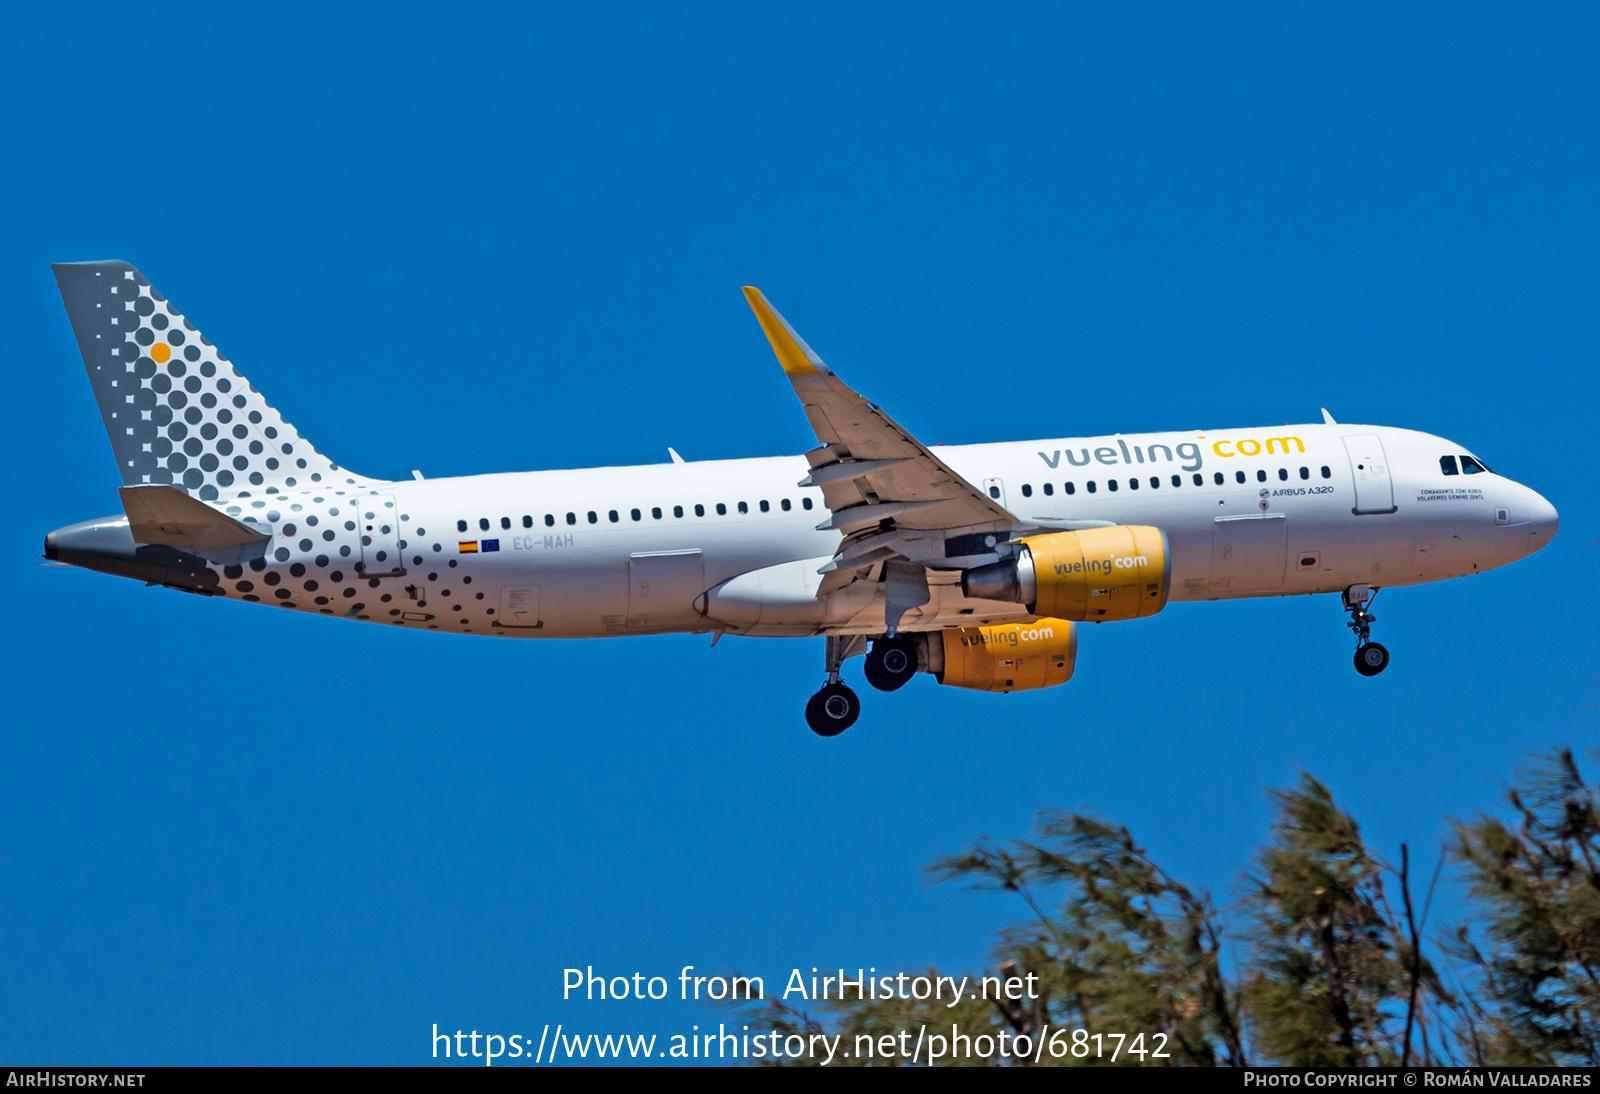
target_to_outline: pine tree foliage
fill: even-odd
[[[1450,950],[1467,964],[1473,987],[1466,1011],[1465,1042],[1475,1060],[1487,1063],[1600,1065],[1600,817],[1595,788],[1586,782],[1570,747],[1539,760],[1506,795],[1513,816],[1508,820],[1486,815],[1455,825],[1455,851],[1481,914],[1478,926],[1459,926]]]
[[[1166,1034],[1170,1064],[1244,1063],[1234,996],[1222,972],[1217,914],[1208,896],[1178,883],[1156,864],[1125,827],[1087,816],[1052,812],[1040,819],[1034,838],[1004,846],[982,839],[960,854],[937,861],[930,869],[941,880],[962,882],[976,889],[1017,893],[1033,915],[1002,934],[996,955],[1000,964],[1036,975],[1041,999],[1029,1009],[1015,1004],[997,1007],[1007,1024],[1026,1033],[1044,1026]]]
[[[1032,977],[1031,998],[1013,1000],[997,989],[950,1007],[939,1001],[872,1000],[820,1003],[815,1014],[770,1001],[760,1009],[765,1023],[788,1034],[843,1033],[846,1047],[911,1028],[989,1036],[991,1046],[1020,1035],[1035,1046],[1054,1032],[1057,1052],[1036,1052],[1034,1060],[996,1050],[982,1059],[956,1058],[950,1063],[1004,1065],[1092,1065],[1116,1062],[1182,1065],[1233,1065],[1245,1063],[1237,1017],[1237,1002],[1221,967],[1217,912],[1208,898],[1169,877],[1123,827],[1087,816],[1053,813],[1041,818],[1033,838],[1004,845],[982,838],[962,853],[938,860],[930,869],[936,879],[1019,896],[1031,914],[999,937],[992,968],[972,979],[996,985]],[[1109,1033],[1144,1033],[1133,1055],[1123,1054],[1133,1042],[1119,1043],[1115,1061],[1103,1054],[1078,1056],[1061,1049],[1072,1029]],[[855,1065],[900,1063],[901,1058],[855,1053],[843,1063]]]
[[[1473,1063],[1600,1066],[1600,800],[1568,748],[1541,759],[1507,794],[1511,815],[1453,822],[1452,857],[1467,884],[1472,922],[1447,930],[1437,953],[1453,962],[1450,991],[1429,953],[1427,919],[1439,873],[1419,892],[1404,843],[1397,868],[1366,846],[1355,819],[1338,806],[1327,786],[1309,776],[1268,794],[1274,818],[1269,842],[1255,854],[1238,902],[1224,910],[1162,869],[1124,826],[1093,816],[1053,812],[1040,817],[1030,838],[1003,843],[984,838],[930,866],[934,879],[1018,897],[1018,921],[998,935],[989,967],[970,978],[1029,978],[1037,997],[1014,999],[993,991],[959,1000],[831,999],[804,1011],[774,1000],[743,1006],[750,1020],[786,1034],[842,1036],[836,1065],[904,1064],[906,1052],[870,1050],[913,1029],[999,1046],[1001,1034],[1034,1045],[1071,1031],[1145,1034],[1144,1055],[990,1052],[946,1057],[941,1064],[1017,1066],[1111,1064],[1366,1066]],[[1160,1034],[1166,1058],[1150,1057],[1152,1034]]]
[[[1446,998],[1430,963],[1415,961],[1407,927],[1390,909],[1384,886],[1385,865],[1364,845],[1357,823],[1337,806],[1327,786],[1305,775],[1294,788],[1269,791],[1275,815],[1272,840],[1260,853],[1243,907],[1250,923],[1251,947],[1243,990],[1245,1009],[1260,1053],[1274,1062],[1304,1066],[1396,1065],[1405,1054],[1406,1028],[1416,1023],[1411,988],[1414,978],[1429,1000]]]

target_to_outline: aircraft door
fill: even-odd
[[[982,489],[991,499],[997,501],[1002,508],[1006,507],[1005,491],[1002,480],[998,478],[987,478],[982,481]]]
[[[1355,487],[1355,501],[1352,511],[1357,514],[1388,514],[1396,511],[1391,475],[1381,438],[1375,435],[1351,435],[1343,438],[1349,459]]]
[[[374,495],[352,499],[357,507],[361,544],[360,572],[365,576],[386,576],[404,573],[403,558],[399,544],[400,534],[399,515],[393,495]]]
[[[1249,592],[1274,590],[1283,588],[1287,558],[1287,519],[1282,513],[1259,513],[1237,516],[1219,517],[1214,519],[1211,585],[1213,591]]]
[[[701,618],[692,605],[705,589],[703,553],[698,549],[637,553],[629,557],[629,593],[626,626],[630,628],[664,628],[693,623]]]

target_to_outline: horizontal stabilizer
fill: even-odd
[[[125,486],[119,490],[134,542],[204,550],[239,546],[262,542],[270,538],[267,534],[239,522],[172,486],[162,485]]]

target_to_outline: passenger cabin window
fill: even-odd
[[[641,520],[642,514],[639,509],[635,508],[630,510],[630,519],[636,522]]]
[[[747,502],[741,501],[737,504],[737,509],[740,514],[747,514],[749,513]]]
[[[759,508],[761,512],[765,513],[770,511],[770,506],[767,500],[764,499],[759,502]]]
[[[1042,490],[1045,496],[1052,496],[1054,491],[1053,483],[1046,483],[1042,484]]]
[[[651,512],[652,518],[658,520],[663,518],[663,510],[659,507],[652,507]]]
[[[1299,470],[1299,475],[1302,480],[1308,480],[1310,477],[1310,468],[1302,466]]]
[[[1258,482],[1267,482],[1267,474],[1264,468],[1257,471],[1257,478]]]
[[[522,525],[525,529],[533,527],[534,523],[531,515],[524,515],[522,518]]]
[[[1000,499],[1000,490],[998,486],[990,486],[988,489],[990,495],[992,499]]]
[[[804,497],[801,502],[803,509],[810,510],[813,508],[813,503],[811,497]]]
[[[544,517],[544,522],[547,527],[553,527],[555,523],[555,518],[553,514],[546,514]]]
[[[1108,490],[1114,492],[1118,490],[1118,484],[1116,479],[1110,479],[1107,485]]]
[[[1214,481],[1215,485],[1223,485],[1225,481],[1224,474],[1221,472],[1214,472]]]
[[[1093,480],[1089,480],[1086,484],[1087,492],[1092,494],[1097,492],[1097,483]]]
[[[598,523],[598,514],[594,511],[587,511],[587,519],[590,524],[594,524]]]
[[[694,512],[697,517],[703,517],[705,513],[704,505],[697,503],[694,507]]]
[[[673,507],[674,518],[682,518],[684,515],[684,510],[681,504]]]
[[[1202,486],[1204,481],[1203,479],[1203,475],[1199,473],[1193,473],[1193,482],[1195,486]]]
[[[1180,487],[1182,483],[1181,475],[1175,474],[1171,476],[1172,485],[1175,487]],[[1198,483],[1199,476],[1196,476],[1197,482]]]
[[[1139,480],[1136,478],[1129,478],[1129,488],[1136,491],[1139,487]]]
[[[1439,461],[1442,474],[1451,476],[1459,474],[1455,455],[1446,455],[1441,457]]]
[[[1242,470],[1236,472],[1236,479],[1238,483],[1242,484],[1246,482],[1246,474]]]
[[[1470,475],[1485,472],[1487,469],[1472,457],[1464,454],[1460,456],[1462,473]]]
[[[488,531],[491,526],[490,521],[486,518],[479,518],[479,524],[481,531]]]
[[[458,532],[465,533],[468,529],[468,523],[464,520],[458,520],[457,524]]]
[[[1152,489],[1160,488],[1160,477],[1152,476],[1149,481]]]
[[[726,515],[727,511],[725,503],[717,503],[715,508],[718,515],[721,516]]]
[[[566,515],[566,522],[569,526],[577,523],[576,513],[569,511]]]
[[[1322,479],[1327,479],[1331,478],[1331,469],[1327,465],[1323,465],[1320,470]]]
[[[1032,497],[1032,489],[1031,484],[1024,483],[1021,487],[1021,492],[1023,497]]]
[[[790,511],[792,507],[790,499],[785,498],[780,500],[780,508],[785,512]]]
[[[1075,484],[1071,482],[1066,482],[1064,485],[1064,493],[1070,496],[1075,494]]]
[[[501,517],[501,526],[503,530],[508,530],[513,526],[509,517]]]
[[[608,520],[613,523],[617,523],[619,520],[619,515],[617,510],[610,510],[608,513]]]

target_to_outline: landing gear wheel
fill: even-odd
[[[855,723],[860,713],[860,702],[855,692],[844,684],[835,682],[826,685],[811,697],[806,706],[806,719],[809,727],[820,736],[831,737],[838,735]]]
[[[865,658],[864,673],[869,684],[878,690],[888,692],[896,690],[910,681],[917,671],[917,659],[915,651],[909,642],[900,638],[882,638],[875,642]]]
[[[1355,669],[1363,676],[1370,677],[1378,675],[1388,666],[1391,657],[1385,646],[1375,642],[1368,642],[1357,649],[1354,660]]]

